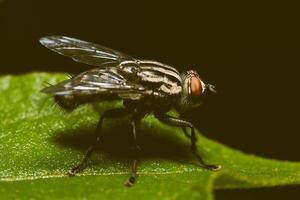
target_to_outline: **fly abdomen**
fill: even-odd
[[[70,95],[63,96],[57,95],[55,95],[54,98],[56,104],[59,105],[59,106],[67,111],[71,111],[73,110],[79,105],[74,96]]]
[[[68,95],[54,95],[54,99],[56,104],[67,111],[71,111],[73,110],[80,105],[90,103],[100,102],[107,101],[111,101],[120,100],[121,98],[117,95],[116,94],[104,93],[104,94],[84,95],[74,95],[76,94]]]

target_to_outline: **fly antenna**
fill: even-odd
[[[204,85],[208,88],[206,89],[210,89],[208,90],[214,93],[218,93],[217,92],[214,85],[210,84],[209,84]]]

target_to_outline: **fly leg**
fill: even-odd
[[[68,172],[69,175],[73,176],[77,173],[81,171],[86,168],[87,164],[87,162],[96,148],[99,143],[100,143],[100,139],[102,134],[102,125],[104,118],[113,118],[125,116],[129,114],[130,114],[131,110],[126,108],[115,108],[117,109],[113,109],[105,111],[101,116],[99,120],[97,125],[95,134],[96,138],[94,142],[89,148],[83,160],[76,166],[71,168]]]
[[[188,134],[187,128],[188,127],[181,127],[182,130],[187,138],[191,139],[191,136],[189,132]],[[185,114],[180,114],[179,118],[183,120],[184,120],[185,116]]]
[[[142,113],[139,113],[135,112],[135,113],[132,120],[131,125],[132,123],[133,139],[133,144],[134,158],[131,173],[130,177],[125,183],[125,185],[129,187],[133,186],[137,178],[137,162],[139,158],[140,147],[138,146],[137,141],[137,136],[136,127],[137,125],[140,121],[143,116],[144,115],[139,115]]]
[[[186,127],[182,127],[182,129],[184,133],[187,138],[191,139],[191,136],[187,131]]]
[[[216,171],[221,169],[221,166],[217,165],[212,165],[206,164],[200,155],[197,151],[196,141],[197,141],[195,133],[194,127],[190,122],[177,118],[170,116],[166,114],[155,114],[156,118],[157,118],[162,122],[169,125],[176,126],[184,128],[189,127],[191,130],[190,141],[191,139],[191,150],[194,156],[196,157],[203,167],[209,170]]]

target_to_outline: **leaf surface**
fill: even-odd
[[[200,134],[198,144],[199,151],[208,163],[223,165],[222,171],[212,172],[202,169],[189,151],[189,141],[179,129],[162,124],[150,114],[142,122],[139,128],[138,143],[142,150],[138,167],[139,177],[135,186],[130,189],[122,185],[129,176],[132,159],[132,138],[128,117],[104,121],[104,136],[99,147],[90,160],[88,168],[75,177],[68,177],[67,170],[81,161],[87,149],[93,142],[93,136],[99,115],[105,110],[115,107],[122,107],[121,102],[115,102],[81,106],[72,112],[66,112],[59,109],[54,103],[52,98],[39,92],[48,83],[54,84],[68,77],[64,74],[33,73],[19,76],[1,76],[0,81],[0,154],[1,158],[0,167],[0,199],[30,198],[37,199],[141,199],[174,199],[213,199],[213,189],[264,187],[295,184],[300,184],[300,163],[267,159],[245,154],[214,141],[208,139]]]

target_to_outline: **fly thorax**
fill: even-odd
[[[141,70],[140,69],[137,62],[135,61],[128,60],[121,62],[119,66],[122,71],[123,72],[124,72],[128,75],[130,75],[136,77],[137,73]]]

